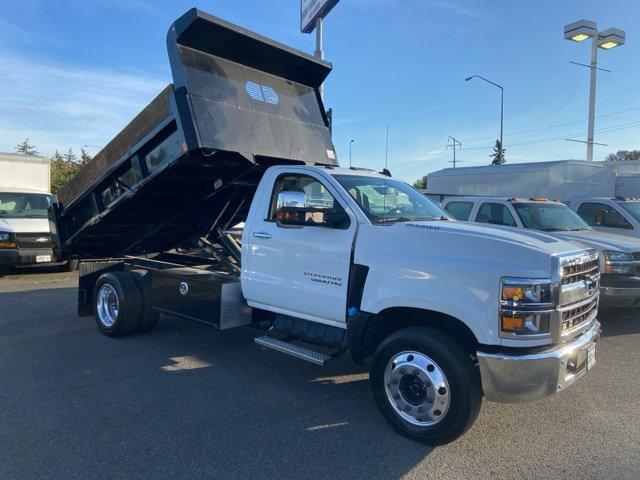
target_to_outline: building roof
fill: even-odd
[[[33,163],[50,163],[50,159],[46,157],[38,155],[27,155],[19,153],[0,152],[0,160],[7,161],[25,162],[25,161]]]

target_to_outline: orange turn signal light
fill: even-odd
[[[513,331],[517,332],[525,330],[525,318],[519,317],[505,316],[501,316],[501,329],[506,332]]]
[[[4,241],[0,241],[0,249],[13,249],[17,248],[17,244],[14,242]]]
[[[504,285],[502,291],[502,300],[523,300],[525,297],[524,293],[524,289],[521,287],[512,286]]]

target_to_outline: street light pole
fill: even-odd
[[[589,103],[587,143],[587,150],[586,161],[593,161],[594,131],[595,121],[596,82],[598,66],[597,65],[598,47],[607,50],[624,44],[626,35],[624,31],[618,29],[612,28],[599,32],[595,22],[586,20],[581,20],[564,26],[564,39],[576,42],[581,42],[591,37],[590,85],[589,90]]]
[[[354,142],[353,138],[352,140],[351,138],[349,145],[349,168],[353,167],[352,166],[352,145]]]
[[[504,88],[500,85],[479,75],[473,75],[464,79],[468,82],[474,78],[478,78],[499,88],[501,93],[501,102],[500,125],[500,149],[498,153],[499,155],[500,163],[503,163],[503,151],[504,147],[503,140],[503,134],[504,112]]]
[[[323,44],[323,18],[319,17],[316,20],[316,47],[315,56],[321,60],[324,59]],[[323,99],[323,95],[324,91],[323,84],[320,84],[319,91],[321,99]]]

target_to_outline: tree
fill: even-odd
[[[424,177],[419,179],[418,179],[413,183],[413,187],[416,189],[425,189],[426,187],[426,183]]]
[[[80,158],[80,163],[81,165],[85,165],[87,163],[93,158],[84,148],[85,147],[81,147]]]
[[[81,167],[80,163],[76,161],[76,157],[70,148],[67,153],[63,155],[57,149],[52,156],[50,165],[51,167],[51,190],[54,194],[73,177],[77,174]]]
[[[500,140],[498,139],[495,144],[493,148],[494,150],[492,154],[489,155],[492,159],[491,165],[500,165],[506,163],[505,155],[506,149],[502,147]]]
[[[609,154],[604,160],[610,162],[635,161],[640,161],[640,150],[620,150],[615,153]]]
[[[15,149],[17,152],[26,155],[35,156],[39,154],[35,146],[30,143],[30,138],[26,137],[24,141],[16,146]]]
[[[77,161],[77,157],[76,156],[71,148],[69,148],[66,154],[63,154],[62,156],[66,162],[74,163]]]

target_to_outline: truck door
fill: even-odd
[[[595,229],[601,231],[629,236],[637,236],[637,231],[632,223],[633,217],[620,211],[616,206],[603,202],[582,202],[577,210],[578,215],[589,225]]]
[[[338,326],[345,325],[347,289],[352,247],[357,226],[355,215],[341,199],[332,185],[320,176],[306,173],[285,173],[277,175],[271,192],[265,192],[261,207],[257,205],[243,233],[243,259],[242,284],[243,292],[250,305],[276,312]]]

